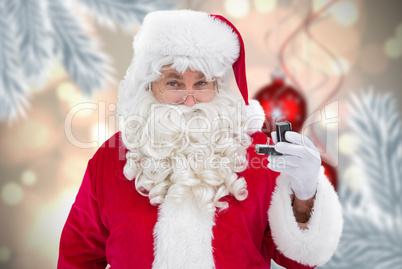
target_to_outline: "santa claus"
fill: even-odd
[[[134,39],[134,58],[119,88],[119,109],[120,131],[103,144],[89,162],[83,181],[62,233],[58,268],[170,268],[174,269],[213,268],[269,268],[272,259],[286,268],[309,268],[323,264],[330,259],[338,244],[342,228],[341,208],[334,190],[323,174],[319,152],[307,138],[293,132],[286,132],[286,139],[291,143],[279,142],[275,147],[283,156],[261,156],[254,152],[255,145],[268,143],[267,137],[259,131],[264,119],[264,113],[257,101],[248,101],[245,74],[244,49],[241,36],[231,23],[223,17],[189,10],[151,12],[147,15],[141,29]],[[241,95],[230,89],[227,76],[232,67]]]

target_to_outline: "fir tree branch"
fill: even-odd
[[[19,52],[24,74],[26,78],[30,79],[41,80],[45,79],[47,65],[52,56],[52,49],[51,28],[46,11],[45,1],[29,0],[13,0],[12,4],[14,19],[17,23],[18,43]]]
[[[319,268],[332,269],[373,268],[398,268],[402,262],[402,257],[400,254],[402,250],[402,227],[388,223],[382,222],[382,218],[378,221],[374,221],[372,215],[362,211],[349,211],[344,217],[345,223],[340,245],[333,258],[326,264]]]
[[[169,9],[173,7],[172,1],[153,0],[149,1],[150,0],[80,0],[76,2],[84,7],[88,13],[97,18],[99,22],[105,24],[110,27],[113,27],[114,23],[117,22],[123,26],[129,26],[135,24],[141,23],[146,14],[152,11],[159,9]]]
[[[402,193],[401,182],[400,165],[402,162],[401,150],[402,146],[402,131],[400,119],[396,106],[395,100],[389,95],[380,96],[371,91],[359,98],[353,96],[354,104],[353,114],[351,118],[351,125],[355,132],[359,134],[359,139],[357,144],[358,154],[356,161],[360,163],[367,176],[367,182],[370,187],[372,199],[382,212],[389,212],[390,215],[400,217],[402,216],[402,212],[401,193]]]
[[[61,53],[63,63],[69,75],[82,90],[85,93],[90,94],[94,89],[103,88],[108,80],[112,80],[110,74],[113,70],[108,64],[108,59],[105,54],[100,52],[95,49],[95,39],[90,37],[84,33],[83,25],[71,12],[62,0],[53,0],[49,2],[49,15],[54,31],[55,51]]]
[[[401,212],[402,204],[402,135],[401,120],[396,108],[396,103],[391,95],[383,95],[375,94],[372,90],[360,96],[352,95],[353,103],[348,107],[351,111],[350,125],[358,137],[356,158],[353,160],[362,172],[359,176],[363,179],[363,184],[369,191],[363,191],[357,194],[347,190],[348,186],[341,185],[340,197],[343,201],[344,213],[344,228],[339,247],[331,260],[321,268],[329,269],[374,268],[399,268],[402,263],[402,216]]]
[[[27,100],[28,95],[27,88],[25,84],[19,56],[18,54],[17,47],[18,41],[16,33],[16,25],[14,20],[13,22],[13,15],[12,0],[5,1],[0,1],[0,118],[8,117],[11,120],[21,115],[25,116],[25,109],[28,105]]]

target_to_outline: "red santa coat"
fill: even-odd
[[[210,220],[196,214],[189,219],[181,219],[187,205],[181,207],[165,209],[151,205],[148,198],[141,195],[136,191],[133,181],[128,181],[122,173],[125,162],[125,150],[119,133],[112,137],[100,148],[89,162],[83,181],[69,215],[61,236],[58,268],[104,268],[109,264],[113,269],[136,268],[214,268],[218,269],[255,268],[270,268],[270,259],[287,268],[312,268],[305,265],[316,265],[328,260],[334,251],[339,240],[342,221],[335,218],[340,218],[340,205],[336,202],[331,202],[332,209],[320,201],[321,196],[328,196],[327,190],[319,186],[316,201],[321,208],[317,208],[312,217],[313,222],[310,235],[298,228],[293,216],[289,194],[289,187],[286,178],[281,179],[285,187],[274,193],[278,174],[266,168],[266,157],[255,154],[253,145],[248,150],[249,167],[239,175],[244,177],[247,183],[248,197],[243,201],[238,201],[230,196],[224,198],[229,204],[229,208],[221,212],[217,212]],[[260,132],[252,134],[253,144],[266,143],[267,137]],[[174,265],[169,260],[169,255],[176,255]],[[332,210],[323,218],[320,214],[327,210]],[[190,208],[187,212],[196,212]]]

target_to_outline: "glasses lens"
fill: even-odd
[[[178,104],[183,103],[186,99],[188,95],[193,95],[196,103],[197,102],[198,103],[209,102],[213,100],[216,94],[215,90],[204,89],[202,90],[197,90],[192,94],[188,94],[188,92],[184,90],[166,90],[163,94],[163,100],[167,103],[174,104]]]
[[[205,102],[209,102],[213,100],[216,94],[216,92],[215,90],[211,90],[205,89],[207,90],[203,90],[195,91],[194,97],[197,103],[198,102],[200,103]]]
[[[163,94],[163,98],[165,102],[175,104],[181,103],[184,101],[187,94],[187,92],[186,91],[178,90],[166,90]]]

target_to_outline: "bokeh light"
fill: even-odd
[[[345,26],[351,26],[356,23],[359,17],[359,10],[355,3],[350,1],[338,1],[329,7],[326,11],[322,13],[322,16],[332,15],[335,21],[339,24]],[[330,0],[313,0],[313,11],[316,12],[321,9],[332,1]]]
[[[401,57],[402,53],[402,38],[400,39],[394,38],[390,38],[386,40],[384,47],[385,53],[388,57],[396,59],[397,58]]]
[[[235,18],[239,19],[245,17],[248,13],[250,9],[250,5],[249,0],[225,0],[224,6],[225,8],[225,10],[229,16]]]
[[[339,151],[344,154],[347,155],[351,155],[355,153],[356,151],[356,146],[357,140],[355,136],[353,134],[349,133],[344,133],[340,135],[339,140]]]
[[[24,193],[23,189],[17,184],[13,182],[9,182],[5,184],[2,189],[2,198],[5,203],[9,205],[17,205],[22,201]]]
[[[6,247],[2,246],[1,248],[0,246],[0,263],[5,263],[9,261],[11,257],[11,253],[10,249],[9,249]]]
[[[31,186],[35,184],[37,179],[37,177],[34,171],[30,170],[26,170],[22,173],[21,178],[22,183],[28,186]]]
[[[76,95],[76,86],[71,82],[66,82],[62,83],[57,87],[56,92],[59,99],[63,101],[68,101]]]
[[[333,16],[336,22],[337,22],[342,25],[346,26],[350,26],[356,23],[358,19],[359,15],[359,11],[357,7],[356,8],[356,4],[349,1],[341,1],[343,2],[338,2],[333,5],[330,9],[329,11]]]
[[[363,183],[363,179],[364,177],[362,172],[357,165],[349,165],[344,171],[342,177],[341,177],[343,181],[348,182],[348,187],[352,190],[357,190],[361,188]]]
[[[257,10],[262,13],[268,13],[272,11],[273,11],[277,4],[277,0],[254,0],[254,5]]]
[[[313,11],[315,12],[321,9],[322,8],[332,0],[313,0]],[[327,9],[323,14],[324,16],[329,14],[329,12]]]
[[[70,82],[63,82],[57,87],[56,92],[59,99],[67,104],[69,108],[71,108],[79,104],[87,102],[91,102],[90,98],[89,97],[84,95],[74,83]],[[77,112],[74,116],[80,118],[86,118],[91,115],[91,110],[89,109],[81,109],[78,114]]]

